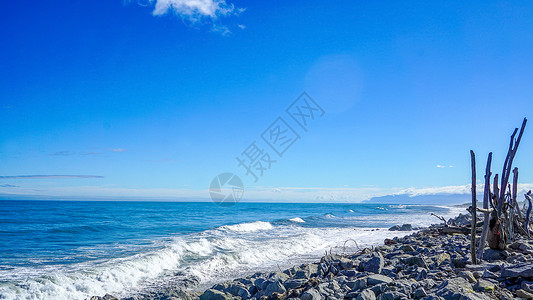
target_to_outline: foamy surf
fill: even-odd
[[[0,271],[0,299],[84,299],[94,295],[103,295],[108,293],[121,297],[134,295],[150,287],[156,287],[175,278],[178,273],[180,277],[198,280],[200,288],[228,279],[244,276],[259,271],[270,271],[318,259],[325,251],[337,253],[355,251],[354,243],[344,243],[349,240],[355,240],[360,247],[366,247],[381,244],[385,238],[408,234],[408,232],[392,232],[387,230],[389,224],[411,223],[415,226],[425,226],[439,221],[426,212],[415,214],[406,213],[400,214],[382,213],[370,215],[359,215],[355,213],[343,214],[337,210],[335,216],[331,213],[312,216],[306,215],[305,220],[299,217],[287,217],[268,222],[264,221],[244,222],[238,224],[218,226],[208,230],[155,241],[159,248],[136,252],[137,254],[117,258],[66,265],[51,265],[43,268],[21,267]],[[465,209],[449,209],[445,216],[456,213]],[[363,228],[374,224],[384,224],[379,228]]]
[[[289,219],[289,221],[297,223],[304,223],[306,222],[302,219],[298,217],[293,218]]]

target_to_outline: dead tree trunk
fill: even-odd
[[[489,230],[487,239],[489,247],[492,249],[500,249],[500,243],[502,239],[502,233],[500,224],[501,222],[498,216],[497,209],[497,203],[499,203],[499,198],[498,177],[497,173],[494,178],[493,187],[493,201],[492,203],[494,210],[491,214],[491,218],[489,222]]]
[[[471,187],[472,195],[472,208],[471,212],[472,214],[471,237],[471,258],[473,264],[477,264],[476,257],[475,245],[476,241],[476,233],[477,215],[477,211],[476,188],[476,171],[475,154],[473,150],[470,150],[471,157],[472,179]]]
[[[491,170],[492,152],[490,152],[488,156],[485,174],[484,196],[483,197],[483,209],[485,210],[484,215],[484,223],[482,233],[480,238],[480,242],[477,255],[478,261],[481,261],[484,249],[486,242],[488,232],[488,228],[490,217],[489,207],[490,195],[490,186]]]

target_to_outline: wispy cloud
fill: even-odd
[[[228,3],[224,0],[148,0],[149,4],[154,6],[153,15],[158,16],[173,13],[182,20],[191,24],[204,23],[211,24],[212,28],[212,31],[226,35],[230,33],[230,29],[226,26],[218,23],[217,20],[222,17],[226,17],[238,15],[246,9],[235,7],[233,3]],[[146,6],[146,1],[137,0],[140,5]],[[238,26],[242,29],[241,25]]]
[[[71,156],[76,154],[75,152],[71,151],[60,151],[56,152],[49,154],[51,156]]]
[[[103,178],[103,176],[93,175],[16,175],[12,176],[0,176],[0,179],[39,179],[58,178]]]
[[[438,168],[452,168],[456,166],[451,165],[445,166],[447,165],[441,165],[439,164],[435,166]]]
[[[109,151],[114,152],[127,152],[127,150],[122,148],[112,148],[110,149],[109,150]]]
[[[6,184],[2,184],[4,185],[0,185],[0,187],[10,188],[15,187],[20,187],[16,185]]]

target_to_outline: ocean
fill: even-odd
[[[383,239],[405,235],[407,232],[387,231],[390,226],[409,223],[416,227],[440,222],[430,212],[447,217],[466,212],[464,208],[440,206],[377,204],[259,203],[238,203],[231,207],[221,207],[211,202],[127,202],[97,201],[0,201],[0,299],[84,299],[94,295],[102,296],[107,293],[122,297],[156,289],[169,283],[178,285],[186,280],[198,282],[196,289],[206,288],[215,283],[261,271],[276,270],[319,259],[325,252],[342,253],[383,243]]]

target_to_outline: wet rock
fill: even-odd
[[[411,224],[404,224],[400,227],[399,231],[412,231],[413,229]]]
[[[200,297],[200,300],[231,300],[234,298],[229,294],[225,293],[218,290],[213,289],[209,289],[203,293]]]
[[[474,290],[481,292],[493,292],[495,288],[494,284],[488,281],[483,279],[479,279],[477,283],[473,286]]]
[[[401,227],[398,225],[396,225],[391,227],[387,230],[392,231],[399,231]]]
[[[533,277],[533,264],[531,263],[523,263],[516,265],[502,268],[501,275],[501,277],[508,278],[514,278],[519,277],[528,278]]]
[[[371,286],[383,283],[387,283],[387,284],[393,281],[391,278],[383,275],[377,274],[372,274],[374,275],[369,275],[367,278],[367,283],[370,287]]]
[[[367,290],[363,290],[357,297],[356,300],[375,300],[376,298],[376,297],[373,291],[369,289],[365,289]]]
[[[360,265],[363,271],[379,274],[384,266],[384,260],[383,255],[379,252],[374,252],[371,257],[371,258],[366,261],[363,261]]]
[[[314,288],[312,288],[304,292],[300,298],[302,300],[321,300],[325,298]]]

